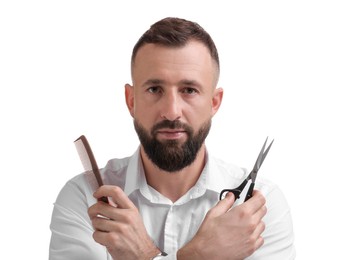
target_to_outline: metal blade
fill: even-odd
[[[268,153],[274,141],[273,139],[263,154],[260,162],[259,167],[260,168],[262,164],[266,157],[266,156]]]
[[[265,147],[268,139],[268,137],[267,137],[260,152],[253,169],[249,175],[253,183],[254,182],[255,182],[257,176],[258,170],[259,170],[269,151],[272,145],[274,140],[273,139],[265,151]]]
[[[253,171],[258,171],[258,170],[260,167],[262,161],[262,157],[264,152],[264,149],[268,139],[268,137],[267,137],[261,149],[257,159],[253,168]]]

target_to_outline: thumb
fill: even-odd
[[[207,214],[207,217],[214,218],[224,214],[233,206],[235,199],[235,197],[233,193],[232,192],[228,192],[225,197],[225,198],[221,200],[211,209],[209,211]]]

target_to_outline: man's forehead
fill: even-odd
[[[167,69],[172,70],[184,71],[188,70],[193,72],[198,71],[203,71],[207,74],[210,74],[216,78],[217,68],[216,62],[212,58],[208,49],[203,43],[194,40],[188,42],[186,45],[173,47],[174,46],[168,46],[152,43],[148,43],[140,47],[135,57],[134,63],[132,65],[132,74],[133,80],[138,73],[149,73],[153,74],[156,69],[166,71]],[[150,75],[150,77],[154,77],[156,75]]]
[[[152,69],[152,66],[167,66],[170,64],[181,67],[190,65],[195,66],[210,66],[212,70],[213,60],[208,50],[205,45],[199,42],[192,41],[187,44],[183,46],[179,47],[174,47],[166,46],[158,44],[146,44],[140,48],[135,57],[134,63],[132,65],[132,70],[137,70],[138,66],[144,70]]]

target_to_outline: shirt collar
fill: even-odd
[[[197,182],[194,187],[190,190],[191,198],[196,198],[201,196],[208,190],[212,191],[219,195],[223,189],[228,189],[233,188],[239,185],[239,184],[245,176],[246,170],[233,165],[227,163],[214,157],[209,154],[208,150],[206,150],[206,163],[204,168]]]
[[[168,203],[169,203],[169,199],[167,199],[159,194],[158,192],[148,185],[146,179],[143,165],[140,153],[140,145],[136,152],[132,155],[128,164],[126,175],[126,179],[125,183],[124,190],[127,196],[130,196],[134,191],[139,190],[144,197],[148,199],[152,202],[158,202],[162,201]]]
[[[132,192],[133,192],[138,189],[139,189],[144,186],[147,185],[143,167],[140,154],[140,146],[139,146],[136,152],[131,156],[126,173],[126,179],[125,184],[124,191],[128,197]]]
[[[191,190],[190,188],[189,194],[191,198],[196,198],[202,196],[208,189],[219,194],[224,189],[232,188],[236,187],[245,176],[246,170],[224,162],[223,161],[213,157],[206,151],[206,164],[197,182]],[[125,186],[124,190],[127,195],[128,196],[136,190],[139,190],[146,195],[145,193],[150,194],[150,190],[146,180],[143,166],[140,154],[140,145],[136,152],[131,157],[127,168]]]
[[[217,158],[213,157],[209,155],[208,160],[204,169],[204,172],[206,176],[206,188],[215,192],[219,194],[224,189],[232,189],[239,185],[245,176],[247,172],[247,170],[239,167],[235,165],[225,162]]]

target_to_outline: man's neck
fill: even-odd
[[[168,198],[173,202],[177,201],[180,198],[194,186],[199,178],[204,167],[206,159],[205,158],[206,154],[205,145],[202,145],[198,153],[194,162],[190,166],[186,167],[179,171],[175,172],[167,172],[159,168],[149,159],[144,150],[141,146],[141,156],[144,168],[146,179],[148,184],[164,196]]]

